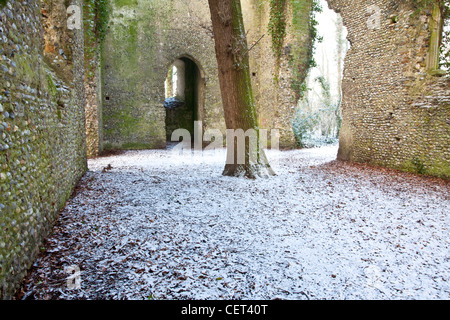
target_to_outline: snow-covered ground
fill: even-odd
[[[222,150],[201,155],[179,157],[169,150],[130,151],[117,155],[89,160],[89,171],[82,180],[75,194],[61,214],[54,232],[45,245],[46,250],[36,262],[22,289],[25,298],[46,299],[296,299],[450,299],[449,223],[450,187],[446,181],[360,165],[351,165],[335,161],[337,147],[267,153],[274,163],[278,156],[277,176],[267,179],[252,180],[221,176],[226,152]],[[64,268],[72,265],[80,268],[80,289],[68,290]]]

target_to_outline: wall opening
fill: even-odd
[[[317,22],[318,39],[315,44],[314,56],[315,66],[310,69],[306,82],[307,89],[303,98],[299,100],[295,116],[293,120],[293,128],[299,147],[314,147],[326,144],[337,144],[342,120],[341,106],[342,98],[342,85],[345,56],[351,45],[347,39],[348,32],[340,15],[328,7],[327,0],[320,0],[321,12],[316,13],[315,18]]]
[[[174,130],[179,129],[187,129],[193,138],[194,134],[194,121],[202,121],[203,116],[205,84],[203,74],[197,64],[189,58],[184,57],[175,60],[169,68],[165,84],[165,97],[164,106],[166,110],[166,118],[165,122],[166,128],[166,138],[169,143]]]
[[[450,72],[450,3],[443,3],[443,14],[442,12],[443,19],[442,24],[442,28],[441,32],[442,32],[440,48],[440,68],[448,73]]]

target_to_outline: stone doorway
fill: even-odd
[[[166,110],[166,117],[165,121],[166,129],[166,139],[168,142],[172,141],[172,132],[178,129],[187,129],[193,138],[194,134],[194,121],[202,121],[203,116],[205,84],[203,73],[195,61],[187,57],[182,57],[175,60],[169,68],[165,84],[165,97],[164,106]]]

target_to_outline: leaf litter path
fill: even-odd
[[[225,157],[225,150],[206,153],[201,156],[177,156],[169,150],[129,151],[121,154],[89,160],[89,171],[81,180],[73,196],[62,211],[51,236],[46,240],[45,249],[32,267],[17,297],[29,299],[450,299],[449,222],[449,183],[442,180],[361,165],[353,165],[335,161],[337,147],[267,153],[270,159],[278,159],[277,176],[269,179],[251,180],[221,176]],[[73,265],[80,267],[81,289],[68,290],[64,268]]]

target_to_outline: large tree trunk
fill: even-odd
[[[258,123],[252,91],[249,67],[248,49],[241,8],[240,0],[209,0],[209,4],[215,41],[216,56],[218,64],[218,73],[227,130],[227,161],[223,174],[229,176],[245,176],[251,178],[274,175],[273,171],[269,165],[263,149],[260,143]],[[251,144],[251,139],[245,139],[245,150],[239,150],[243,148],[243,144],[234,143],[234,137],[229,133],[240,129],[247,133],[256,133],[256,137]],[[242,151],[245,155],[245,161],[239,160],[237,156]]]

